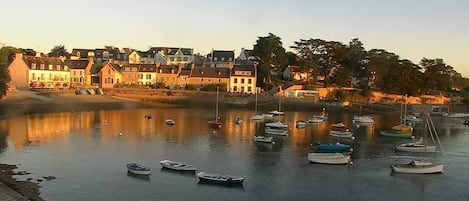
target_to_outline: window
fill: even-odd
[[[218,82],[221,83],[221,79],[219,79]]]
[[[40,67],[41,70],[45,70],[45,64],[41,64]]]
[[[237,78],[234,78],[234,83],[237,84],[238,80]]]
[[[32,73],[32,80],[36,80],[36,74],[34,73]]]
[[[143,74],[139,74],[138,77],[139,79],[143,79]]]
[[[60,65],[56,65],[56,70],[60,70],[61,68],[61,66]]]
[[[80,71],[79,75],[80,73],[80,76],[83,75],[83,71]]]
[[[183,59],[184,61],[188,61],[188,57],[184,57]]]
[[[232,61],[232,60],[231,56],[228,60],[228,61]]]
[[[171,56],[170,61],[174,61],[174,57],[172,57]]]
[[[182,61],[182,58],[181,57],[177,57],[177,61]]]
[[[248,79],[248,84],[252,84],[252,79]]]
[[[48,65],[48,70],[52,70],[53,69],[53,65],[51,64]]]
[[[73,71],[73,75],[76,76],[76,71]]]
[[[225,61],[225,57],[221,57],[221,61]]]
[[[214,61],[217,61],[217,57],[214,57]]]
[[[125,71],[130,71],[130,67],[125,67]]]
[[[237,92],[237,86],[234,86],[233,89],[234,92]]]
[[[137,67],[134,67],[133,66],[132,71],[136,72],[137,71]]]
[[[241,84],[244,84],[245,83],[245,79],[243,77],[241,80]]]
[[[252,87],[250,85],[248,88],[248,92],[252,92]]]
[[[108,74],[111,74],[111,69],[108,69]]]
[[[42,72],[40,79],[41,80],[46,80],[44,78],[44,74]]]
[[[146,74],[146,79],[151,79],[151,74]]]
[[[32,63],[31,65],[31,69],[35,70],[36,68],[36,63]]]

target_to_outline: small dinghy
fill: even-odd
[[[200,182],[208,182],[222,184],[242,184],[244,180],[244,177],[225,175],[218,174],[214,174],[203,172],[198,172],[196,175]]]
[[[128,172],[138,175],[150,175],[151,173],[151,172],[150,168],[144,165],[137,163],[128,163],[127,166]]]
[[[161,164],[163,168],[172,169],[170,170],[185,171],[196,171],[196,167],[195,167],[192,165],[178,162],[167,160],[164,160],[160,161],[160,165]]]

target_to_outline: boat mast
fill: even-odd
[[[216,114],[215,121],[218,122],[218,115],[219,117],[218,112],[218,100],[219,102],[218,98],[219,88],[217,85],[216,101]]]
[[[401,118],[402,124],[406,125],[405,124],[405,119],[407,111],[407,93],[405,96],[404,112],[402,115],[402,120]]]
[[[257,114],[257,105],[258,99],[257,88],[255,91],[255,114]]]

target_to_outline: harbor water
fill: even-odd
[[[161,108],[72,112],[37,114],[26,115],[0,120],[0,163],[17,164],[19,170],[31,173],[27,175],[17,175],[16,179],[36,181],[52,175],[56,179],[41,181],[40,196],[46,200],[61,201],[102,200],[124,201],[133,200],[204,200],[208,201],[233,200],[378,200],[423,200],[427,201],[458,200],[469,200],[469,176],[467,172],[469,165],[469,126],[464,126],[461,119],[432,118],[436,127],[444,149],[438,153],[425,155],[434,162],[445,164],[445,172],[441,174],[421,175],[391,174],[390,164],[394,162],[392,156],[409,154],[394,152],[394,146],[412,139],[396,139],[379,136],[379,131],[399,123],[399,114],[373,115],[376,121],[374,125],[357,125],[352,123],[353,114],[337,112],[328,114],[330,120],[321,124],[309,124],[304,128],[294,128],[295,120],[305,120],[322,111],[287,111],[280,119],[290,127],[289,136],[278,136],[274,138],[275,144],[253,143],[253,135],[263,135],[265,121],[251,121],[252,109],[221,109],[220,114],[223,124],[221,130],[214,130],[208,127],[207,121],[215,119],[215,110],[207,108],[191,108],[167,107]],[[352,165],[326,165],[309,163],[307,156],[311,144],[317,142],[334,143],[338,140],[329,137],[330,124],[342,121],[352,129],[356,139],[348,142],[353,148]],[[246,177],[243,186],[224,186],[199,183],[194,174],[182,173],[161,169],[159,162],[165,159],[188,163],[195,166],[201,171]],[[127,174],[126,163],[137,162],[149,166],[152,172],[149,177],[140,177]],[[416,140],[424,135],[423,125],[416,125],[414,132]],[[167,118],[175,120],[175,125],[171,126],[164,124]],[[238,116],[244,120],[241,124],[234,123]],[[143,118],[148,113],[152,118]]]

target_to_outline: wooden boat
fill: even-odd
[[[338,122],[340,123],[333,124],[331,125],[331,129],[329,133],[330,135],[330,136],[334,137],[345,138],[349,138],[354,139],[353,134],[348,127],[347,128],[343,122]]]
[[[442,173],[444,170],[444,166],[443,164],[435,165],[430,162],[424,161],[426,160],[420,160],[414,159],[409,163],[401,164],[399,163],[391,165],[391,168],[393,172],[403,173],[418,174],[423,174]]]
[[[200,182],[208,182],[222,184],[242,184],[244,180],[244,177],[225,175],[208,173],[204,172],[198,172],[196,175]]]
[[[151,172],[150,168],[144,165],[137,163],[128,163],[127,166],[128,172],[138,175],[150,175],[151,173]]]
[[[424,143],[422,137],[420,140],[416,142],[406,143],[399,144],[395,146],[395,149],[398,151],[412,152],[425,153],[425,152],[432,153],[437,152],[437,149],[435,145],[427,145]]]
[[[182,163],[177,162],[168,160],[163,160],[159,162],[161,164],[163,168],[172,169],[170,170],[185,171],[196,171],[196,167],[193,166],[193,165]]]
[[[347,164],[351,162],[351,156],[349,155],[345,155],[342,153],[325,153],[311,152],[313,153],[308,153],[308,160],[314,163],[331,164]]]
[[[380,131],[380,135],[383,136],[389,137],[404,138],[414,138],[413,134],[411,133],[405,132],[401,132],[397,130],[382,130],[384,131]]]
[[[273,141],[273,137],[271,136],[261,136],[255,135],[254,137],[253,135],[253,140],[256,142],[268,143],[272,143]]]
[[[210,128],[217,129],[221,129],[222,125],[221,120],[220,122],[220,117],[218,113],[219,112],[218,107],[218,99],[219,87],[217,87],[216,96],[216,107],[215,120],[212,120],[208,121],[208,124]]]
[[[288,131],[288,126],[283,124],[284,123],[278,122],[274,122],[272,123],[266,123],[265,126],[265,133],[275,135],[287,135]]]
[[[168,125],[174,125],[175,123],[175,121],[171,119],[165,119],[165,123]]]

